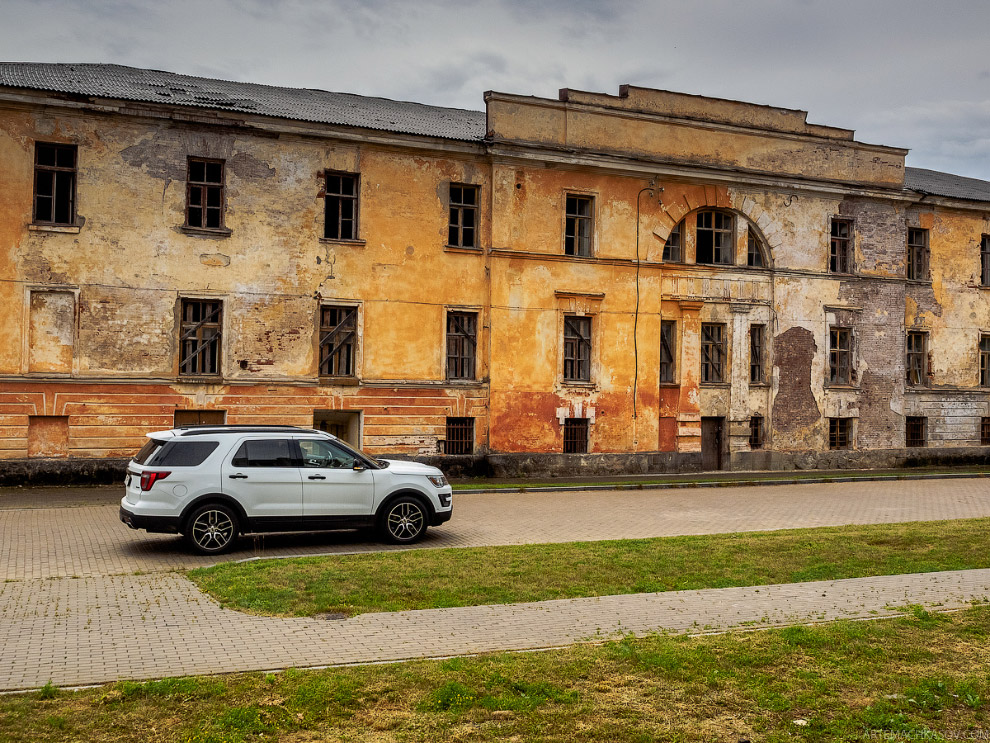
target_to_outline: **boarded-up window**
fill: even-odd
[[[590,381],[591,341],[591,318],[567,316],[564,320],[564,358],[563,379],[567,381]]]
[[[357,342],[357,307],[352,307],[327,305],[321,307],[320,333],[319,342],[320,362],[319,375],[326,377],[351,377],[356,375],[355,361]]]
[[[764,357],[765,335],[765,325],[751,325],[750,330],[750,383],[763,383],[765,380]]]
[[[69,418],[65,416],[28,416],[28,456],[32,458],[53,457],[68,457],[69,429]]]
[[[447,379],[474,379],[477,338],[477,313],[461,312],[449,312],[447,316]]]
[[[39,373],[71,373],[72,368],[75,328],[75,295],[70,292],[46,291],[33,291],[30,295],[30,343],[28,371]]]
[[[216,300],[182,299],[181,303],[180,352],[179,369],[180,375],[209,376],[220,375],[222,327],[222,301]]]
[[[191,426],[206,425],[223,425],[225,422],[225,411],[221,410],[174,410],[174,428]]]
[[[725,371],[726,350],[725,329],[724,324],[704,323],[702,327],[701,348],[701,383],[723,383],[726,378]]]
[[[672,383],[675,379],[676,326],[674,321],[661,321],[660,376],[660,382],[665,383]]]

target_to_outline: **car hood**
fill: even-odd
[[[439,476],[443,474],[438,468],[413,461],[383,459],[382,462],[388,462],[387,472],[388,471],[403,475]]]

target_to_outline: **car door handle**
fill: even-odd
[[[247,475],[241,474],[230,474],[232,475],[228,475],[229,479],[247,479],[248,477]]]
[[[326,478],[325,476],[321,475],[311,475],[313,476],[308,476],[308,479],[313,480],[325,480]]]

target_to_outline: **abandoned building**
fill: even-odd
[[[485,111],[456,110],[339,93],[228,82],[111,65],[9,63],[0,67],[0,458],[69,468],[132,455],[147,431],[198,423],[286,423],[329,430],[370,453],[443,458],[453,470],[549,473],[878,466],[945,459],[976,462],[990,453],[990,183],[905,166],[906,149],[857,142],[850,130],[810,124],[802,111],[625,86],[617,96],[563,89],[557,99],[485,92]]]

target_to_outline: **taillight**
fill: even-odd
[[[146,471],[141,474],[141,479],[140,483],[142,491],[148,491],[157,481],[167,478],[171,473],[168,471]]]

